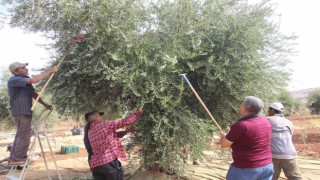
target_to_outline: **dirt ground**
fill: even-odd
[[[294,143],[299,155],[302,156],[319,159],[320,157],[320,119],[306,119],[302,118],[299,120],[294,120],[292,121],[295,127],[293,138]]]
[[[93,179],[90,171],[88,167],[87,154],[82,141],[83,135],[72,136],[69,132],[70,125],[66,123],[59,126],[59,130],[53,129],[55,136],[53,134],[49,134],[50,143],[55,151],[59,171],[63,179],[68,180],[70,179],[77,180]],[[298,152],[300,168],[304,179],[316,180],[320,178],[320,120],[301,119],[303,120],[293,120],[295,127],[295,131],[293,139]],[[201,165],[192,165],[192,162],[188,162],[187,168],[186,172],[180,175],[180,179],[197,180],[210,180],[214,179],[221,180],[225,178],[231,159],[222,155],[230,153],[229,150],[214,151],[210,150],[208,151],[204,151],[205,156],[201,161]],[[131,159],[129,162],[122,162],[125,170],[125,179],[129,180],[173,180],[178,178],[174,175],[171,176],[160,173],[151,172],[140,168],[139,161],[135,159]],[[36,152],[40,155],[34,158],[36,159],[28,169],[26,179],[48,179],[47,173],[41,156],[39,147],[37,146]],[[10,154],[6,150],[6,145],[11,143],[13,140],[14,134],[0,134],[0,159],[8,156]],[[65,145],[76,145],[80,147],[79,154],[60,154],[60,148]],[[50,172],[54,179],[57,179],[57,174],[55,170],[53,161],[50,157],[50,153],[46,153]],[[44,148],[46,152],[50,150],[43,139]],[[0,170],[5,168],[6,163],[1,163]],[[5,175],[0,175],[0,179],[5,179]],[[218,145],[215,149],[219,149]],[[282,180],[284,177],[282,173]]]

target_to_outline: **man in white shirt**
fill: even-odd
[[[297,153],[292,141],[293,130],[293,126],[292,122],[285,118],[283,114],[284,108],[282,104],[277,102],[271,104],[268,111],[269,117],[267,117],[270,122],[272,127],[272,131],[271,148],[274,167],[274,171],[273,180],[277,180],[280,175],[282,169],[286,177],[290,180],[301,180],[302,178],[299,169],[297,158]]]

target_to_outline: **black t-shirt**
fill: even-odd
[[[86,149],[88,153],[88,160],[90,161],[91,158],[93,154],[92,148],[89,141],[88,134],[90,128],[90,124],[88,123],[87,123],[84,128],[84,144]]]

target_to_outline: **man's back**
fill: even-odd
[[[115,129],[107,125],[106,120],[105,122],[101,122],[93,124],[90,125],[90,129],[88,135],[90,144],[92,148],[93,154],[90,162],[92,167],[95,167],[108,163],[117,158],[125,159],[125,155],[123,151],[119,140],[117,137]]]
[[[295,148],[292,141],[293,129],[293,124],[287,119],[282,115],[278,114],[276,114],[276,115],[268,117],[268,119],[270,122],[272,126],[272,133],[271,146],[272,154],[273,158],[280,159],[292,159],[296,157],[297,155]]]
[[[270,148],[271,130],[271,126],[266,118],[262,117],[254,116],[256,117],[249,117],[240,119],[239,121],[232,126],[230,131],[226,137],[230,141],[234,142],[231,147],[233,151],[234,166],[240,168],[254,168],[266,165],[272,163],[271,151]]]

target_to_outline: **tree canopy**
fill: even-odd
[[[320,89],[318,89],[313,91],[308,95],[307,100],[307,104],[309,108],[313,114],[319,114],[320,112]]]
[[[243,98],[248,95],[258,96],[267,103],[273,100],[279,90],[286,86],[289,73],[286,68],[289,55],[293,53],[293,36],[286,36],[280,33],[278,25],[272,21],[275,14],[275,6],[267,1],[256,4],[250,4],[244,0],[168,0],[146,1],[142,0],[76,1],[46,1],[16,0],[11,6],[11,25],[21,27],[28,31],[41,32],[47,37],[55,40],[51,47],[57,52],[50,65],[56,64],[66,51],[71,42],[72,37],[80,33],[85,35],[85,39],[77,42],[51,83],[50,90],[60,113],[81,114],[92,109],[105,110],[114,114],[121,114],[142,106],[145,113],[139,122],[135,143],[141,146],[140,154],[145,166],[157,164],[161,168],[179,170],[181,155],[180,149],[183,145],[196,156],[200,155],[208,140],[207,138],[214,128],[201,106],[181,78],[176,76],[181,73],[188,73],[189,79],[219,123],[224,127],[239,117],[238,108]]]
[[[308,110],[305,104],[302,100],[296,99],[293,96],[290,92],[283,90],[282,92],[281,90],[278,98],[277,101],[281,102],[284,106],[284,115],[288,115],[299,114],[304,114],[308,113]]]
[[[9,81],[10,75],[10,71],[2,67],[1,66],[0,73],[0,118],[2,121],[3,124],[4,122],[4,121],[8,120],[10,115],[9,104],[9,98],[7,84],[8,79]]]

